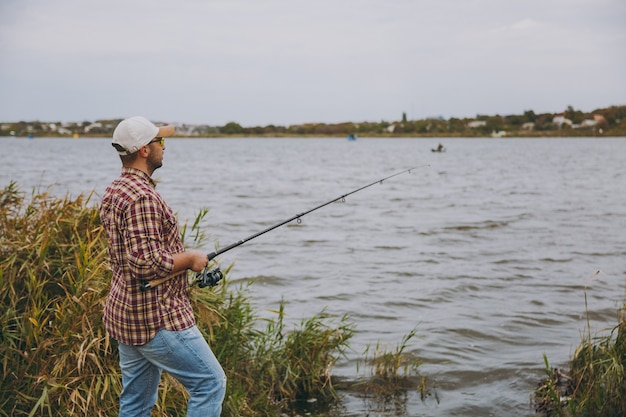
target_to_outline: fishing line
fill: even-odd
[[[338,201],[345,202],[346,197],[368,188],[377,184],[381,184],[385,181],[402,174],[409,173],[413,170],[427,166],[423,165],[406,169],[375,181],[335,198],[306,211],[302,212],[252,235],[231,244],[208,254],[207,257],[209,262],[218,256],[262,235],[291,222],[295,220],[299,224],[302,222],[301,218],[313,212],[333,203]],[[215,286],[224,277],[218,268],[209,271],[208,266],[201,272],[197,273],[192,285],[197,283],[200,287]],[[179,275],[179,273],[162,278],[148,281],[144,280],[140,285],[142,291],[155,287],[170,279],[174,276]]]

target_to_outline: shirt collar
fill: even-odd
[[[123,167],[122,170],[122,175],[131,175],[136,176],[143,181],[149,183],[152,187],[156,187],[156,184],[150,175],[139,169],[130,167]]]

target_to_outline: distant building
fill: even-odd
[[[87,133],[94,129],[99,129],[103,128],[103,127],[102,123],[96,122],[94,123],[92,123],[84,128],[84,132]]]
[[[581,128],[591,128],[596,126],[598,122],[596,120],[592,119],[586,119],[582,121],[580,125]]]
[[[592,119],[586,119],[581,122],[580,125],[579,125],[575,127],[582,128],[594,128],[602,124],[606,124],[606,120],[603,116],[598,114],[594,114]]]
[[[476,128],[486,126],[486,121],[475,120],[470,122],[466,125],[470,128]]]
[[[554,117],[552,123],[560,128],[562,128],[564,124],[570,126],[571,128],[573,124],[571,120],[566,118],[564,114],[561,114]]]

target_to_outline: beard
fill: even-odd
[[[162,162],[163,156],[162,152],[158,155],[157,156],[157,152],[151,152],[147,159],[147,165],[150,172],[151,173],[162,166]]]

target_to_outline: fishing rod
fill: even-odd
[[[301,223],[301,218],[332,203],[339,201],[345,201],[345,198],[351,195],[377,184],[381,184],[385,181],[394,177],[407,173],[411,173],[411,171],[420,167],[412,167],[380,179],[354,190],[321,204],[304,212],[295,215],[287,219],[254,234],[208,254],[207,257],[209,262],[218,256],[262,235],[267,233],[284,225],[296,220],[298,224]],[[209,271],[208,264],[202,272],[197,273],[191,285],[197,284],[202,288],[209,286],[214,286],[224,277],[218,267]],[[159,279],[151,280],[143,280],[140,285],[142,291],[158,286],[181,273],[177,273]]]

